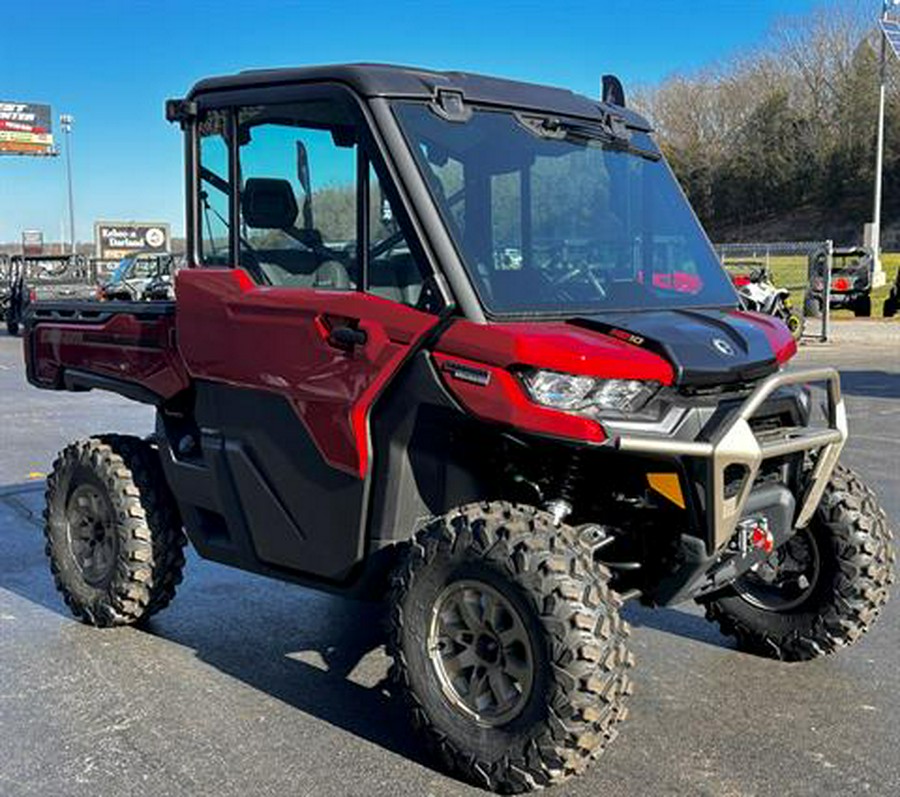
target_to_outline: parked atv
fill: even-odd
[[[871,298],[874,257],[870,249],[863,247],[850,247],[848,248],[836,248],[833,252],[829,302],[831,309],[851,309],[857,317],[871,317]],[[809,317],[821,317],[824,305],[827,255],[824,251],[818,251],[811,254],[809,260],[809,283],[804,302],[805,315]]]
[[[852,645],[871,627],[888,597],[894,555],[887,520],[868,485],[837,460],[847,437],[846,413],[835,369],[787,369],[797,345],[780,319],[744,310],[642,117],[625,107],[620,83],[608,77],[603,102],[563,90],[464,74],[365,64],[251,72],[204,80],[166,110],[185,132],[188,266],[177,274],[175,302],[34,303],[29,311],[25,352],[29,382],[51,390],[110,390],[156,407],[156,431],[148,440],[108,433],[77,441],[62,450],[47,481],[44,537],[55,583],[77,618],[101,627],[145,622],[169,603],[182,576],[185,533],[203,558],[346,595],[390,602],[391,689],[405,701],[420,735],[452,771],[486,788],[510,794],[552,784],[582,772],[611,743],[627,713],[633,659],[620,609],[627,598],[663,606],[694,600],[746,649],[788,660],[810,660]],[[734,679],[735,701],[759,700]]]
[[[746,310],[763,313],[778,318],[784,322],[796,341],[802,337],[804,324],[803,316],[794,311],[790,291],[785,288],[778,288],[774,285],[768,267],[758,262],[749,262],[745,263],[729,263],[730,270],[741,269],[741,273],[733,273],[731,278],[738,292],[742,305]]]

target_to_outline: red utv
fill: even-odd
[[[45,534],[55,583],[75,615],[99,627],[141,622],[168,604],[181,577],[185,534],[202,557],[313,587],[390,602],[392,681],[416,724],[449,768],[490,789],[518,793],[583,771],[616,735],[631,690],[628,630],[618,611],[626,598],[661,606],[694,599],[746,649],[794,661],[829,654],[860,639],[887,600],[893,557],[886,517],[861,479],[837,462],[848,430],[836,371],[785,369],[797,346],[780,320],[739,310],[738,298],[651,135],[647,121],[625,107],[619,82],[608,78],[603,102],[558,89],[466,74],[366,65],[250,72],[202,81],[166,112],[185,131],[188,267],[177,274],[175,302],[31,305],[27,323],[26,365],[32,385],[60,390],[108,389],[157,407],[156,432],[147,441],[111,434],[78,441],[62,451],[48,480]]]

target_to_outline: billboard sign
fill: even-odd
[[[26,230],[22,232],[22,251],[25,256],[39,256],[43,254],[43,233],[39,230]]]
[[[95,225],[95,257],[105,260],[113,260],[139,253],[168,253],[170,249],[170,224],[159,222],[115,222],[97,221]]]
[[[52,117],[50,105],[0,101],[0,154],[37,155],[55,155],[52,127]]]

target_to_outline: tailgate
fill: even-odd
[[[28,382],[43,389],[82,391],[97,388],[109,390],[146,403],[159,404],[188,387],[188,379],[175,343],[175,302],[116,302],[70,301],[48,302],[37,301],[30,304],[26,313],[24,347]]]

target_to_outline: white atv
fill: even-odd
[[[749,273],[733,274],[732,279],[745,309],[775,316],[781,319],[788,327],[795,339],[799,340],[803,332],[803,316],[794,311],[789,289],[776,287],[771,278],[768,267],[754,264]]]

